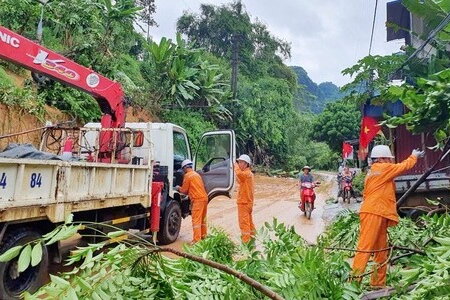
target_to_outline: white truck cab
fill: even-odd
[[[216,196],[221,195],[228,195],[232,189],[234,184],[234,176],[233,163],[236,159],[235,135],[232,130],[219,130],[204,133],[200,141],[196,141],[193,146],[189,141],[185,130],[181,127],[171,123],[140,123],[126,123],[124,127],[134,130],[142,129],[144,134],[143,141],[140,146],[134,145],[133,158],[137,158],[139,164],[147,164],[151,161],[160,167],[167,168],[168,194],[171,198],[176,198],[178,192],[175,191],[174,187],[182,184],[182,177],[181,162],[186,159],[191,159],[194,163],[194,168],[203,178],[210,200]],[[95,145],[94,141],[97,137],[95,132],[88,132],[86,135],[88,144]],[[100,123],[89,123],[84,126],[87,128],[101,128]],[[149,133],[148,137],[145,133]]]

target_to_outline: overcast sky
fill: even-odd
[[[356,63],[358,59],[366,56],[368,52],[375,0],[243,0],[242,2],[251,16],[260,20],[267,25],[269,29],[274,35],[290,42],[292,47],[292,58],[284,63],[291,65],[298,65],[304,67],[312,79],[318,83],[326,81],[331,81],[340,86],[347,83],[350,79],[341,75],[341,70]],[[183,11],[199,12],[200,3],[222,4],[232,2],[224,0],[156,0],[157,9],[156,10],[155,19],[159,26],[150,29],[150,34],[156,41],[165,36],[171,38],[175,37],[177,19],[182,15]],[[379,0],[378,7],[372,54],[389,54],[399,51],[401,41],[386,42],[385,22],[386,18],[386,0]]]

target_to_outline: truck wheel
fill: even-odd
[[[45,283],[48,275],[48,267],[49,257],[47,247],[44,247],[42,257],[40,264],[34,267],[29,266],[24,272],[18,274],[17,267],[18,256],[10,262],[0,263],[0,291],[1,299],[20,299],[20,294],[25,291],[32,293],[34,292]],[[0,253],[3,253],[7,250],[15,246],[22,245],[26,243],[37,239],[41,237],[41,235],[29,228],[22,228],[9,232],[5,238],[0,248]]]
[[[160,229],[158,233],[158,240],[161,245],[166,245],[175,242],[178,237],[180,231],[182,218],[181,215],[181,210],[180,205],[176,200],[171,200],[164,212],[162,220]]]

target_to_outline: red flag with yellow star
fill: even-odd
[[[380,132],[381,128],[376,119],[372,117],[368,116],[364,116],[362,119],[361,126],[359,141],[360,149],[367,149],[369,144],[378,133]]]
[[[365,160],[368,154],[368,146],[369,144],[373,139],[380,131],[380,127],[376,119],[372,117],[368,116],[363,116],[361,123],[361,127],[359,141],[359,147],[358,156],[360,160]]]
[[[358,155],[360,160],[364,160],[367,157],[369,144],[377,134],[382,134],[381,127],[378,123],[377,118],[382,117],[383,113],[383,106],[371,105],[369,100],[363,105],[363,117],[361,121],[361,128],[359,142],[359,148]]]

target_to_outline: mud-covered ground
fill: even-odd
[[[321,185],[316,190],[317,196],[315,204],[315,208],[309,221],[298,208],[299,197],[299,190],[296,179],[288,178],[277,178],[260,175],[255,175],[255,200],[253,213],[255,226],[259,228],[266,222],[272,222],[273,218],[277,218],[279,222],[294,226],[295,230],[309,243],[314,243],[319,235],[324,231],[327,224],[341,211],[347,209],[357,210],[359,206],[353,200],[351,204],[333,204],[332,200],[337,196],[337,188],[336,175],[331,173],[320,173],[315,179],[321,181]],[[209,227],[218,227],[226,231],[234,241],[240,242],[240,233],[237,216],[236,195],[230,199],[225,197],[217,197],[210,202],[208,208],[208,221]],[[182,249],[183,244],[188,243],[192,240],[192,229],[191,216],[183,220],[179,238],[176,242],[169,246],[174,248]],[[77,245],[79,239],[75,238],[70,241],[65,241],[63,248],[64,256]],[[65,267],[61,264],[51,264],[50,273],[56,273],[70,270],[70,267]]]
[[[266,221],[271,222],[273,218],[277,218],[279,222],[294,226],[297,233],[299,234],[309,242],[314,243],[316,239],[325,229],[325,222],[323,218],[324,212],[324,208],[331,206],[326,204],[326,200],[336,196],[337,190],[336,178],[334,174],[328,173],[321,173],[317,178],[322,182],[321,186],[316,189],[317,196],[315,206],[315,208],[309,221],[298,208],[299,197],[299,190],[296,179],[288,178],[276,178],[260,175],[255,175],[255,200],[253,213],[255,226],[259,229]],[[211,201],[208,207],[208,222],[209,226],[219,227],[225,230],[233,240],[239,241],[240,233],[237,216],[237,209],[235,196],[231,199],[224,197],[217,197]],[[191,242],[192,237],[192,229],[191,218],[187,217],[183,222],[180,234],[179,240],[172,245],[179,249],[183,243]],[[332,207],[340,208],[342,204],[333,204]]]

